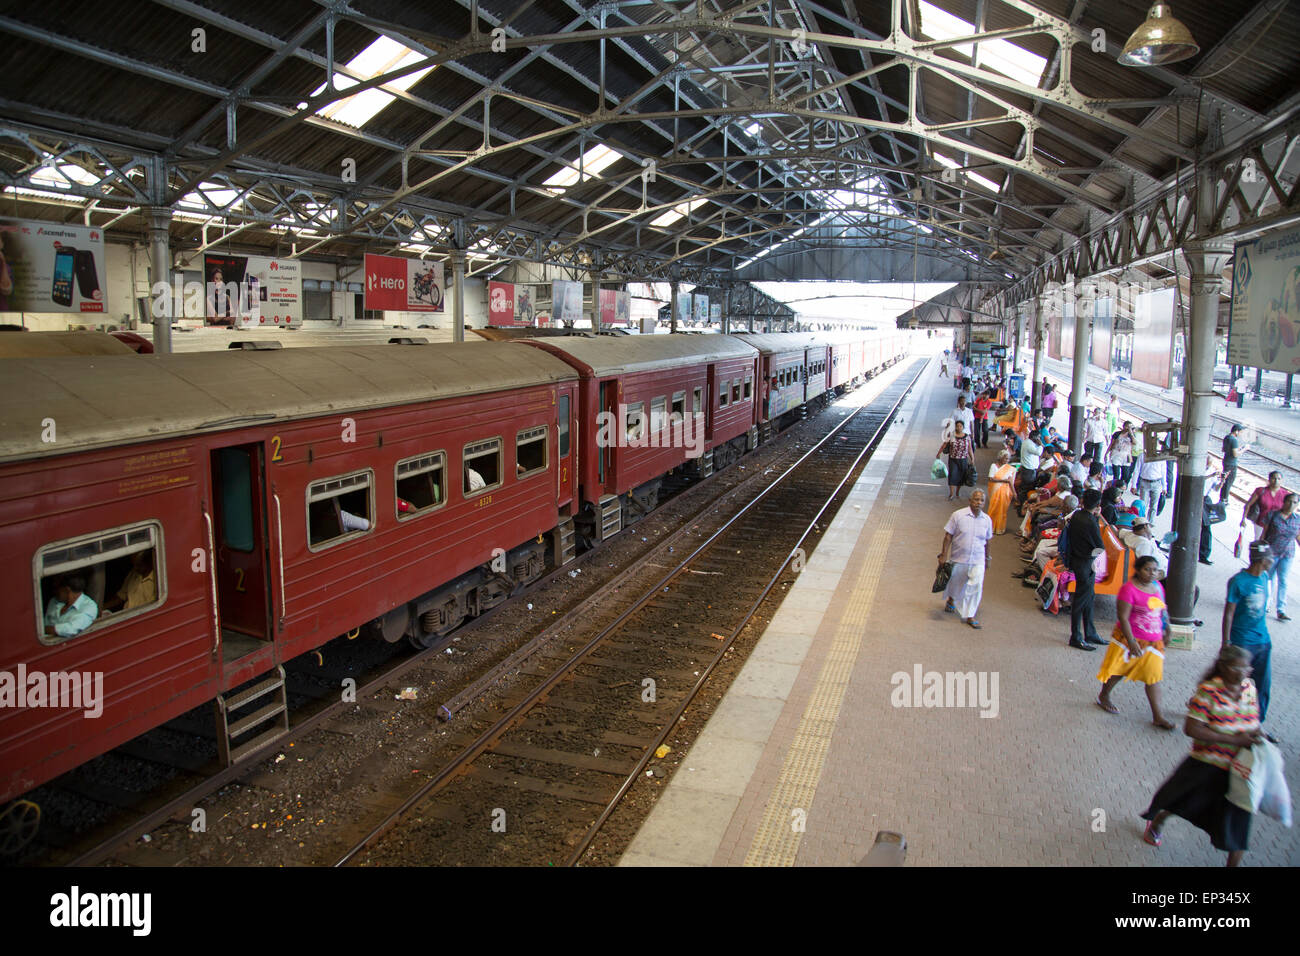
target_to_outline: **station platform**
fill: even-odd
[[[1161,849],[1143,844],[1141,813],[1158,787],[1189,752],[1190,742],[1181,732],[1186,702],[1217,653],[1226,580],[1245,563],[1230,556],[1240,514],[1228,518],[1233,540],[1216,542],[1213,567],[1198,566],[1201,626],[1192,649],[1168,651],[1164,687],[1165,712],[1181,729],[1165,733],[1153,727],[1143,689],[1127,682],[1113,693],[1121,714],[1109,716],[1095,705],[1102,650],[1087,653],[1068,648],[1069,620],[1037,610],[1031,591],[1009,575],[1022,567],[1015,533],[995,537],[977,632],[943,611],[943,597],[930,591],[945,522],[956,507],[928,471],[956,393],[934,364],[927,370],[732,686],[683,760],[621,862],[620,866],[853,865],[866,856],[878,830],[899,831],[908,841],[908,866],[1065,865],[1222,866],[1227,855],[1211,848],[1208,836],[1180,819],[1170,820]],[[1300,795],[1300,640],[1300,624],[1273,621],[1273,695],[1267,727],[1281,742],[1292,793]],[[920,672],[975,672],[985,678],[985,706],[898,707],[901,684]],[[1300,831],[1257,816],[1245,865],[1300,865]],[[1115,599],[1102,596],[1095,603],[1098,632],[1107,635],[1115,621]],[[985,476],[997,450],[977,450],[977,469]],[[1169,508],[1156,527],[1168,531]]]

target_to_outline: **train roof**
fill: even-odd
[[[517,344],[483,342],[307,348],[156,355],[73,356],[7,359],[0,367],[0,461],[14,461],[149,440],[233,429],[261,422],[290,421],[325,414],[362,411],[401,404],[575,380],[576,373],[556,357]],[[44,420],[54,419],[56,442],[42,442]]]
[[[805,333],[735,333],[737,337],[757,348],[760,352],[769,353],[785,352],[832,344],[838,344],[842,341],[834,337],[829,333]]]
[[[30,358],[56,356],[88,356],[137,354],[133,348],[110,334],[94,331],[50,331],[46,332],[10,332],[0,333],[0,358]]]
[[[664,335],[604,336],[589,338],[555,338],[529,341],[536,348],[569,357],[587,373],[598,377],[667,368],[687,363],[699,363],[734,358],[754,358],[754,349],[732,336],[720,335]]]

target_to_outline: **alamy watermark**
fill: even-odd
[[[596,415],[596,445],[600,448],[618,447],[623,448],[686,448],[688,459],[703,455],[705,440],[705,416],[701,411],[686,415],[679,411],[665,412],[652,407],[649,416],[642,410],[642,403],[620,404],[617,412],[603,411]]]
[[[922,664],[916,663],[911,673],[900,671],[893,674],[889,682],[894,686],[890,698],[892,706],[899,708],[979,708],[981,718],[997,718],[999,711],[999,671],[955,672],[923,671]]]
[[[103,712],[103,672],[29,671],[26,665],[20,663],[15,671],[0,671],[0,708],[59,708],[82,709],[86,718],[99,718]]]

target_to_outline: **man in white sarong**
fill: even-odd
[[[947,522],[941,551],[938,558],[941,565],[952,560],[953,569],[945,594],[946,602],[945,611],[957,613],[964,623],[976,629],[983,628],[976,616],[981,601],[984,578],[990,556],[986,547],[994,534],[991,518],[984,512],[985,492],[976,488],[971,493],[968,507],[954,512]]]

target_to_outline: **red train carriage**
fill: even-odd
[[[759,350],[762,387],[760,391],[759,422],[763,441],[793,422],[796,414],[805,403],[824,394],[828,389],[830,361],[829,343],[823,335],[810,333],[745,333],[734,336]]]
[[[576,374],[559,359],[517,344],[479,343],[457,346],[339,348],[179,355],[5,360],[0,390],[0,566],[12,589],[0,632],[0,678],[45,681],[45,696],[0,700],[0,800],[19,794],[207,700],[212,700],[253,677],[278,672],[280,663],[367,623],[386,638],[427,643],[543,572],[545,553],[536,538],[549,534],[557,552],[565,550],[557,525],[573,508],[577,487]],[[241,745],[219,737],[228,760],[271,740],[278,730],[244,726],[258,737]],[[83,595],[68,609],[68,583],[79,584]],[[52,600],[55,634],[43,625]]]
[[[702,477],[733,462],[757,442],[755,397],[757,352],[730,335],[570,338],[531,340],[530,345],[553,354],[570,364],[581,376],[580,418],[583,437],[580,481],[582,510],[577,516],[578,532],[588,541],[601,541],[656,507],[662,476],[691,461]]]

